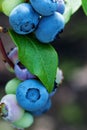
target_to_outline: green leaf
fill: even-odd
[[[87,0],[82,0],[82,6],[85,13],[87,16]]]
[[[58,63],[58,56],[55,50],[51,45],[47,44],[43,44],[38,41],[33,35],[34,34],[30,34],[29,36],[24,35],[20,35],[16,33],[12,30],[9,30],[9,33],[14,42],[18,47],[18,53],[19,59],[21,62],[30,72],[38,77],[47,89],[49,93],[50,92],[51,92],[54,86],[54,82],[56,74]]]

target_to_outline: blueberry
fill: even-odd
[[[48,16],[52,14],[56,11],[57,11],[58,7],[58,4],[56,0],[55,2],[52,0],[30,0],[31,4],[36,11],[41,15],[44,16]]]
[[[56,80],[54,81],[58,84],[57,85],[61,84],[63,79],[64,79],[62,70],[58,68],[57,69],[56,76]]]
[[[51,97],[53,97],[57,91],[57,85],[55,81],[54,86],[54,87],[52,91],[49,95]]]
[[[37,78],[26,69],[28,68],[26,68],[19,62],[17,62],[14,67],[14,71],[17,78],[21,80],[32,79],[33,78]]]
[[[28,3],[23,3],[17,6],[12,10],[10,14],[9,19],[10,24],[15,32],[19,34],[26,34],[30,33],[35,30],[36,27],[39,21],[39,15],[33,10],[32,6]]]
[[[29,113],[27,112],[25,112],[22,118],[19,120],[13,123],[13,127],[14,125],[17,129],[21,129],[29,127],[33,124],[34,120],[33,116]]]
[[[59,13],[57,12],[56,11],[53,15],[46,17],[42,17],[41,21],[39,23],[38,27],[35,32],[36,38],[43,43],[49,43],[53,41],[54,41],[54,40],[57,34],[58,35],[60,33],[63,28],[64,30],[64,25],[65,25],[63,16]]]
[[[12,49],[11,50],[8,55],[8,56],[13,63],[15,64],[18,60],[18,48],[16,47]]]
[[[8,54],[7,54],[9,59],[15,64],[18,60],[18,48],[16,47],[12,49],[11,50]],[[11,72],[14,72],[13,68],[11,68],[11,66],[6,62],[5,64],[7,69]]]
[[[58,7],[57,11],[62,14],[64,13],[65,9],[65,5],[64,0],[58,0]]]
[[[0,103],[1,105],[1,111],[0,111],[3,118],[3,119],[7,120],[11,122],[17,121],[17,120],[21,119],[22,115],[23,117],[24,111],[18,104],[16,99],[16,95],[12,94],[7,94],[9,95],[6,95],[2,98]]]
[[[40,109],[36,111],[34,111],[31,113],[35,116],[40,116],[48,111],[51,107],[52,103],[50,98],[49,98],[45,105]]]
[[[54,87],[52,91],[49,95],[50,97],[54,96],[54,95],[57,91],[58,90],[58,86],[61,84],[64,77],[63,78],[63,73],[61,69],[57,68],[56,77],[54,84]]]
[[[23,81],[25,82],[20,83],[17,89],[16,94],[17,100],[18,102],[21,107],[28,111],[34,111],[38,110],[43,107],[46,103],[48,99],[49,95],[46,89],[41,82],[35,79],[30,79],[28,80]]]
[[[6,94],[16,94],[16,90],[18,86],[22,81],[16,78],[14,78],[12,79],[6,83],[5,90]]]

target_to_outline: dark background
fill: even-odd
[[[87,125],[87,18],[84,13],[81,7],[71,18],[69,22],[66,25],[64,30],[62,34],[60,34],[60,38],[57,37],[53,43],[52,44],[58,53],[59,59],[59,66],[63,71],[64,78],[63,82],[58,89],[57,93],[52,98],[52,102],[53,104],[50,110],[45,114],[40,117],[35,118],[35,123],[27,130],[87,130],[86,123]],[[0,98],[5,94],[4,90],[6,82],[10,80],[11,78],[15,77],[15,75],[9,72],[6,68],[5,64],[2,62],[1,57],[2,57],[0,52]],[[9,51],[14,45],[11,40],[7,34],[2,34],[1,32],[0,37],[2,38],[6,51],[9,52]],[[9,28],[8,16],[7,18],[4,14],[0,14],[0,25]],[[10,124],[2,120],[0,120],[0,130],[5,130],[3,129],[9,130],[13,130],[13,129]]]

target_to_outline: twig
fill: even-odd
[[[14,64],[13,63],[8,57],[4,48],[3,43],[0,37],[0,50],[2,54],[3,58],[2,60],[5,62],[7,62],[14,70]]]

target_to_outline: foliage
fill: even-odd
[[[18,49],[19,58],[22,63],[26,67],[28,68],[30,72],[37,76],[42,82],[48,90],[50,92],[51,92],[54,86],[53,83],[54,85],[55,76],[58,64],[58,59],[57,54],[53,47],[50,45],[44,45],[42,44],[38,41],[32,36],[21,36],[15,33],[11,30],[10,31],[10,35],[12,39],[15,43],[17,45]],[[84,13],[87,15],[87,0],[65,0],[66,5],[65,7],[65,11],[63,15],[65,19],[65,23],[69,22],[70,18],[82,5]]]
[[[17,46],[18,47],[18,51],[19,59],[24,66],[33,74],[37,76],[42,82],[45,85],[49,92],[51,92],[53,88],[54,84],[55,77],[57,69],[58,63],[58,59],[57,54],[53,47],[51,45],[47,44],[46,45],[42,44],[32,35],[27,36],[25,35],[26,36],[19,35],[12,30],[9,31],[9,32],[14,42]]]

